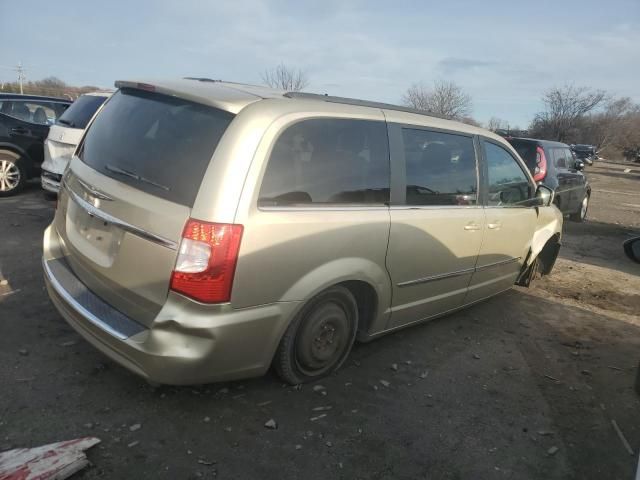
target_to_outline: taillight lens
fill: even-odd
[[[224,303],[230,300],[233,281],[243,229],[243,225],[212,223],[189,219],[185,226],[179,250],[175,268],[172,274],[170,286],[172,290],[204,303]]]
[[[546,175],[547,171],[547,162],[545,154],[543,149],[538,146],[536,150],[536,165],[534,171],[534,179],[536,182],[544,179]]]

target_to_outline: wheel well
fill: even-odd
[[[368,282],[353,280],[355,281],[347,281],[339,284],[349,290],[356,300],[358,311],[358,330],[366,332],[368,331],[377,311],[378,299],[375,289]]]
[[[25,155],[17,149],[10,146],[7,146],[3,145],[1,146],[0,147],[0,153],[5,152],[9,152],[18,155],[18,157],[21,157]]]
[[[549,238],[538,255],[539,264],[539,272],[543,275],[548,275],[552,270],[558,255],[561,246],[560,237],[560,233],[557,233]]]
[[[10,144],[0,144],[0,152],[8,152],[17,155],[19,159],[22,159],[24,169],[25,167],[28,177],[34,176],[32,171],[33,167],[33,163],[30,156],[24,151]]]

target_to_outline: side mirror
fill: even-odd
[[[535,196],[538,206],[549,206],[552,204],[554,197],[554,191],[550,188],[544,185],[538,185]]]
[[[626,254],[630,259],[640,264],[640,237],[635,237],[624,242],[623,247]]]
[[[579,171],[580,171],[584,170],[585,166],[584,162],[583,162],[580,160],[576,160],[575,165],[575,169]]]

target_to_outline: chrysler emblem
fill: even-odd
[[[60,134],[59,137],[59,141],[62,141],[64,137],[64,132]]]

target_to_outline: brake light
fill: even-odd
[[[138,89],[151,92],[155,92],[156,88],[154,85],[143,83],[137,83],[136,86]]]
[[[547,162],[545,154],[543,149],[539,145],[536,149],[536,165],[534,171],[534,181],[540,181],[544,179],[546,175],[547,171]]]
[[[243,229],[243,225],[212,223],[189,219],[185,225],[174,270],[171,278],[170,289],[204,303],[224,303],[230,300],[232,286]]]

